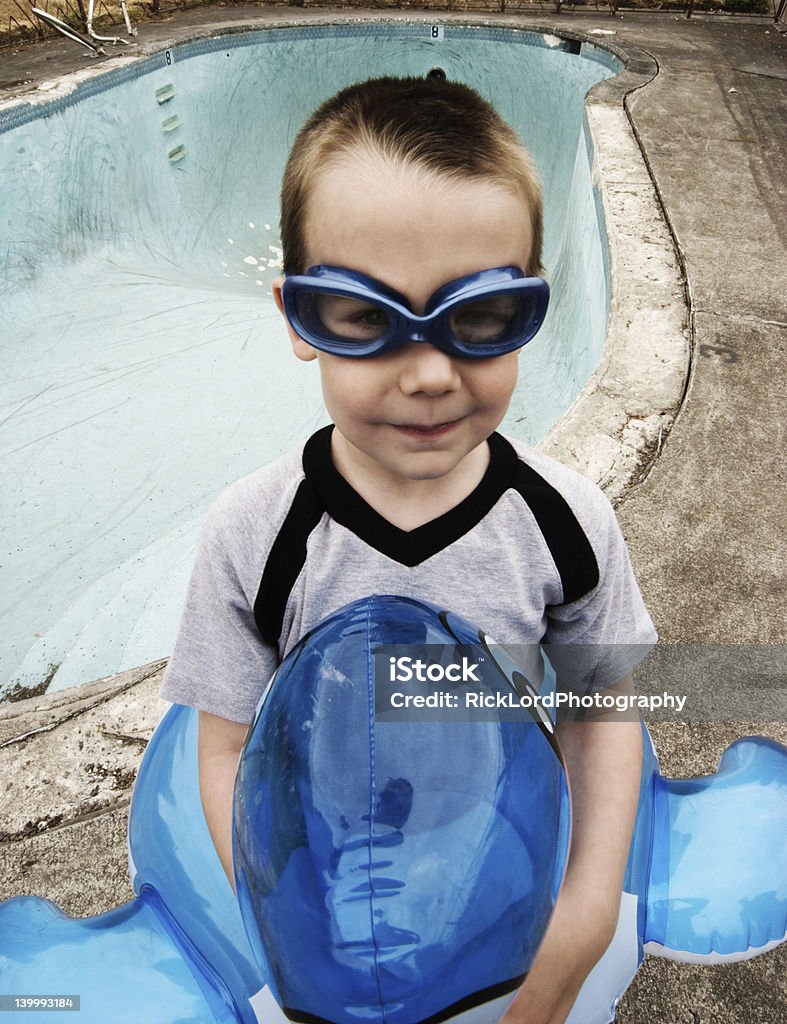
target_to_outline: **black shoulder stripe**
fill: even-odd
[[[309,479],[304,479],[298,487],[292,504],[270,551],[263,573],[254,605],[255,620],[264,641],[277,648],[282,629],[285,609],[293,586],[306,560],[308,538],[319,522],[324,512],[314,488]]]
[[[599,571],[595,554],[585,533],[570,507],[561,494],[524,461],[518,460],[514,487],[530,508],[554,560],[560,576],[563,593],[563,603],[570,603],[577,600],[596,587],[599,581]]]

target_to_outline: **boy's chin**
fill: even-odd
[[[462,425],[458,424],[456,435],[424,439],[398,430],[396,437],[379,438],[390,443],[370,444],[368,436],[349,437],[339,431],[350,465],[344,464],[349,473],[374,476],[381,474],[399,480],[401,484],[443,480],[458,473],[468,472],[470,476],[483,475],[487,462],[486,453],[479,451],[486,443],[486,437],[461,437]],[[342,460],[340,451],[338,460],[340,469]]]
[[[475,449],[468,452],[460,452],[441,450],[434,450],[412,453],[397,460],[392,460],[389,466],[390,470],[403,478],[414,482],[436,480],[440,480],[462,471],[465,462]]]

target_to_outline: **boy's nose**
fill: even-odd
[[[457,390],[461,385],[461,379],[453,358],[447,353],[428,343],[411,342],[400,349],[398,354],[402,363],[400,386],[403,392],[407,394],[425,393],[434,396]]]

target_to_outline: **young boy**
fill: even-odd
[[[347,88],[319,109],[299,133],[284,175],[281,218],[285,276],[272,285],[298,359],[318,361],[326,407],[333,422],[298,449],[238,482],[217,500],[205,524],[179,637],[163,685],[163,697],[200,708],[200,784],[207,821],[225,869],[231,877],[231,802],[238,757],[260,695],[278,662],[307,630],[345,603],[377,591],[430,599],[488,628],[501,643],[644,644],[654,639],[611,507],[594,485],[530,448],[496,434],[516,384],[519,348],[541,324],[545,301],[541,270],[542,214],[540,190],[531,161],[512,129],[472,89],[430,79],[382,79]],[[567,877],[537,960],[506,1018],[513,1024],[558,1024],[565,1020],[585,978],[614,933],[638,791],[641,753],[639,724],[598,720],[557,727],[573,790],[573,833]],[[601,685],[628,688],[630,665],[610,676],[602,660],[594,677]]]

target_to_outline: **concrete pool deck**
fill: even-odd
[[[787,230],[784,168],[787,164],[787,39],[765,20],[684,19],[673,15],[552,15],[540,10],[533,16],[468,16],[459,20],[573,31],[622,48],[636,46],[652,56],[656,77],[627,98],[628,113],[673,236],[686,284],[691,351],[690,377],[680,412],[649,471],[627,479],[618,511],[648,605],[664,641],[784,643],[784,444]],[[50,897],[75,914],[95,914],[130,897],[125,864],[125,823],[131,784],[143,745],[163,707],[156,698],[158,665],[117,678],[14,704],[0,712],[0,764],[5,792],[0,795],[0,898],[30,892]],[[774,1024],[787,1016],[783,950],[740,966],[709,969],[649,960],[626,997],[618,1018],[623,1022]],[[712,770],[720,751],[737,736],[754,731],[786,740],[784,724],[664,725],[653,728],[665,772],[686,775]],[[99,63],[71,43],[57,41],[2,55],[0,97],[26,96],[37,83]],[[242,23],[260,25],[331,17],[327,10],[209,8],[139,27],[146,46]]]

